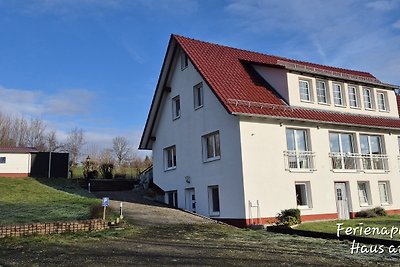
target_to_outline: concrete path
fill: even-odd
[[[115,211],[119,211],[120,203],[121,201],[123,204],[123,215],[126,220],[136,225],[145,226],[151,226],[171,224],[197,224],[212,223],[213,221],[176,209],[170,208],[163,204],[144,198],[141,192],[131,191],[104,191],[93,193],[98,197],[110,197],[110,205]]]

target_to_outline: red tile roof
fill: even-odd
[[[332,67],[273,56],[233,48],[196,40],[176,35],[172,36],[187,54],[194,66],[198,70],[220,101],[230,113],[237,114],[244,114],[265,116],[281,118],[289,118],[310,121],[326,122],[330,123],[373,127],[392,128],[400,128],[400,119],[348,114],[344,113],[302,108],[293,108],[287,105],[283,100],[252,68],[247,62],[272,65],[283,68],[279,63],[280,60],[288,62],[300,64],[328,71],[332,71],[349,75],[354,75],[371,79],[377,79],[370,73]]]
[[[32,153],[39,152],[35,147],[0,147],[0,153]]]

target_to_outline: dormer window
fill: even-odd
[[[379,92],[377,93],[377,97],[378,107],[379,111],[388,111],[387,102],[387,97],[385,92]]]
[[[310,86],[310,81],[306,80],[299,80],[300,96],[301,101],[310,102],[312,101]]]
[[[363,93],[364,105],[365,109],[372,109],[374,108],[373,103],[372,92],[370,88],[365,88],[363,89]]]
[[[337,106],[344,106],[344,100],[343,96],[342,85],[337,83],[333,83],[333,88],[334,104]]]
[[[358,88],[355,86],[348,86],[348,90],[349,102],[350,107],[357,108],[359,107],[359,99]]]
[[[317,80],[316,83],[317,95],[317,99],[318,103],[323,104],[328,104],[329,100],[328,97],[327,84],[326,82],[321,80]]]

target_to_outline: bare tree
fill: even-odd
[[[120,136],[113,138],[113,151],[115,155],[117,160],[118,166],[121,166],[123,162],[125,162],[129,159],[130,149],[129,141],[125,137],[121,136]]]
[[[77,164],[81,155],[81,151],[82,147],[84,144],[85,140],[83,130],[77,127],[73,128],[75,129],[72,129],[67,138],[66,144],[65,147],[66,151],[69,152],[70,158],[70,165],[72,166]]]
[[[54,152],[60,151],[63,147],[63,145],[62,143],[58,141],[57,137],[57,133],[55,130],[51,130],[46,136],[46,143],[47,151]]]
[[[102,163],[113,163],[113,150],[109,148],[106,148],[105,150],[104,148],[100,154],[100,159],[99,157],[100,163],[104,164]]]

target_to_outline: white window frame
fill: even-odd
[[[177,164],[176,161],[176,146],[174,145],[166,148],[164,148],[164,170],[167,171],[176,169]],[[169,166],[169,157],[171,157],[171,166]]]
[[[372,88],[366,87],[364,87],[363,90],[363,98],[364,108],[367,110],[374,110],[375,108],[374,101],[373,92]],[[365,93],[369,92],[368,93],[368,94]]]
[[[380,91],[378,91],[377,94],[377,99],[378,109],[379,111],[383,111],[385,112],[389,111],[388,105],[387,96],[386,92]]]
[[[359,199],[360,208],[361,207],[366,206],[371,206],[372,204],[372,200],[371,196],[370,185],[369,181],[358,181],[357,184],[357,188]]]
[[[171,206],[172,207],[178,208],[178,199],[177,190],[169,190],[171,191],[166,191],[165,194],[165,203]],[[171,194],[172,198],[172,204],[169,203],[169,198]]]
[[[194,107],[195,110],[202,108],[204,104],[204,99],[203,86],[201,82],[193,87],[193,91]]]
[[[220,135],[220,131],[216,131],[202,136],[203,156],[203,163],[218,160],[221,158],[221,150]],[[213,152],[211,157],[209,157],[208,144],[208,138],[213,138],[210,140],[213,140],[212,146]],[[218,143],[219,147],[217,145]]]
[[[338,83],[333,83],[333,90],[332,88],[333,94],[333,101],[335,106],[344,107],[345,107],[346,103],[345,99],[345,95],[343,91],[344,88],[342,84]],[[339,101],[340,99],[340,104],[338,103],[336,103],[338,99]],[[340,95],[336,95],[336,92],[340,93],[338,94]],[[336,91],[337,87],[339,90],[340,91]]]
[[[2,156],[0,158],[0,164],[6,164],[6,157]]]
[[[380,198],[381,205],[391,205],[392,203],[392,198],[391,193],[390,182],[388,181],[378,181],[378,187]],[[383,195],[382,196],[382,191],[385,194]],[[381,189],[382,187],[383,191]]]
[[[323,80],[316,80],[316,86],[317,98],[317,102],[320,104],[329,104],[330,102],[328,85],[327,81]],[[325,98],[325,102],[320,100],[324,97]],[[323,83],[323,88],[318,85],[322,85]],[[324,96],[320,93],[323,92],[324,92]]]
[[[188,66],[189,61],[188,57],[186,53],[182,51],[180,57],[181,70],[183,70],[187,68]]]
[[[214,185],[212,186],[208,186],[208,197],[209,215],[212,216],[219,216],[220,214],[221,209],[220,192],[219,187],[218,185]],[[218,195],[218,210],[215,210],[214,204],[213,191],[215,189],[217,189]]]
[[[306,182],[295,182],[295,196],[297,208],[302,209],[311,209],[312,207],[311,189],[310,182],[308,181]],[[299,205],[298,201],[298,197],[297,188],[299,187],[303,187],[304,189],[304,193],[306,194],[305,199],[307,203],[305,204],[307,205]]]
[[[299,88],[300,100],[303,102],[312,102],[313,100],[312,89],[311,84],[311,80],[301,79],[299,79]],[[304,88],[307,92],[307,94],[302,93],[302,88],[303,90],[302,84],[306,84],[307,85],[306,88]],[[303,99],[303,96],[307,96],[307,99]]]
[[[173,120],[179,119],[181,115],[181,109],[180,96],[178,95],[172,98],[172,114]],[[179,106],[178,104],[179,102]]]
[[[359,91],[357,86],[352,85],[348,85],[348,92],[349,104],[350,108],[360,108],[359,97]],[[352,93],[352,90],[354,90],[354,93]],[[352,96],[354,96],[354,100],[353,98]],[[354,103],[356,104],[353,104]]]

